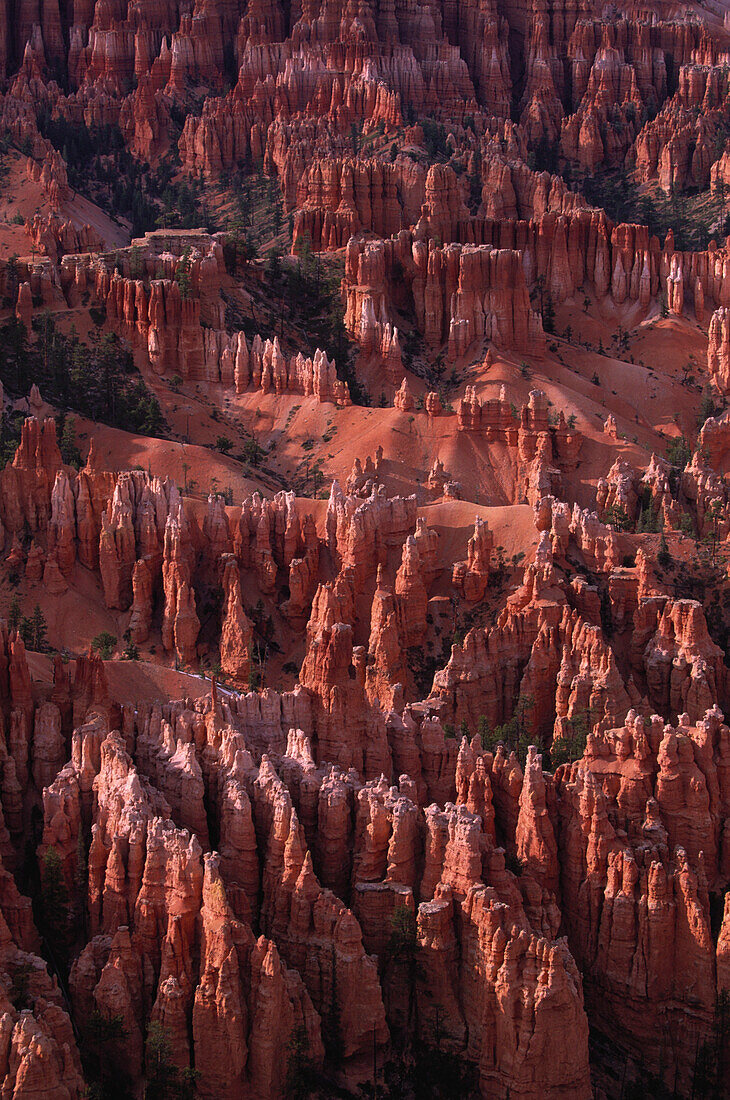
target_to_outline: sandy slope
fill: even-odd
[[[105,671],[111,695],[121,703],[135,703],[165,701],[171,698],[198,698],[210,692],[210,680],[199,676],[169,669],[147,661],[110,660],[105,662]],[[32,681],[39,693],[43,695],[52,683],[53,660],[45,654],[29,653],[28,660]],[[68,666],[69,672],[73,678],[74,662],[70,661]]]
[[[16,151],[10,151],[6,157],[7,170],[0,189],[0,259],[5,259],[13,254],[23,257],[32,257],[31,242],[25,231],[23,223],[37,213],[47,216],[51,211],[51,206],[39,182],[28,179],[26,168],[27,158]],[[76,192],[70,200],[63,203],[59,214],[62,219],[68,220],[79,228],[89,224],[106,244],[107,248],[121,247],[129,243],[129,234],[126,225],[111,218],[97,206]],[[22,221],[16,224],[19,217]]]

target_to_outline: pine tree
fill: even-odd
[[[47,648],[46,643],[47,624],[39,605],[36,603],[32,616],[20,618],[17,628],[26,647],[38,652],[43,652]]]
[[[46,648],[47,623],[39,604],[36,604],[31,618],[31,637],[30,648],[38,652],[43,652]]]
[[[6,300],[9,307],[14,308],[18,295],[19,281],[18,258],[16,254],[12,254],[7,260],[5,274]]]
[[[146,1045],[146,1068],[147,1082],[144,1095],[146,1100],[191,1100],[196,1094],[195,1084],[200,1072],[187,1068],[180,1069],[172,1060],[171,1047],[167,1033],[159,1022],[152,1022],[148,1030]]]
[[[190,298],[191,288],[191,267],[190,248],[188,245],[185,249],[177,266],[175,274],[175,280],[178,284],[181,294],[184,299]]]
[[[491,729],[485,715],[480,715],[477,728],[481,743],[482,749],[489,751],[493,751],[496,746],[497,740],[494,733]]]
[[[60,855],[55,847],[48,847],[43,857],[41,875],[41,902],[42,922],[45,934],[52,949],[64,958],[66,951],[69,919],[68,892],[64,877]]]
[[[72,417],[66,416],[63,420],[63,424],[60,439],[59,447],[61,454],[62,460],[65,464],[73,466],[78,470],[81,465],[81,457],[79,449],[77,445],[75,431],[75,424]]]
[[[88,865],[87,850],[82,829],[80,829],[77,842],[77,859],[76,884],[85,895],[88,879]]]
[[[17,596],[14,596],[11,601],[8,616],[8,625],[10,630],[13,631],[17,630],[20,623],[21,618],[19,601]]]
[[[293,1032],[288,1045],[287,1072],[285,1090],[285,1095],[291,1100],[307,1100],[316,1094],[317,1075],[309,1053],[309,1043],[307,1031],[305,1025],[300,1025]]]
[[[108,631],[103,631],[94,637],[91,644],[94,651],[98,653],[103,660],[110,660],[117,643],[117,637]]]

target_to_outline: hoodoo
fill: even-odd
[[[0,1093],[6,1100],[327,1098],[553,1100],[727,1097],[730,1071],[730,18],[727,2],[432,0],[428,3],[91,0],[0,1]]]

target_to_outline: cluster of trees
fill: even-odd
[[[692,196],[675,191],[669,196],[665,197],[658,192],[651,194],[641,191],[636,183],[621,171],[597,173],[586,178],[581,185],[586,198],[594,205],[602,206],[613,221],[647,225],[650,233],[663,241],[668,230],[672,229],[676,248],[683,250],[705,250],[712,236],[717,236],[717,230],[713,226],[720,210],[698,212]],[[730,216],[723,219],[721,235],[726,235],[730,230]]]
[[[45,397],[64,412],[73,411],[87,418],[131,431],[153,436],[160,435],[165,427],[158,399],[149,391],[134,365],[133,357],[116,334],[93,332],[88,343],[82,343],[76,332],[62,333],[49,313],[45,313],[34,320],[35,341],[29,342],[23,325],[13,319],[0,328],[0,337],[5,353],[0,360],[0,379],[7,391],[19,397],[27,394],[35,382]],[[73,461],[74,453],[73,424],[64,419],[61,425],[61,441],[66,450],[65,460]],[[12,437],[4,451],[7,460]]]
[[[482,200],[481,156],[478,147],[473,154],[473,171],[469,173],[467,177],[468,193],[468,204],[471,215],[476,215],[481,204]]]
[[[86,1079],[91,1082],[85,1095],[91,1100],[130,1100],[139,1094],[125,1069],[122,1058],[128,1034],[121,1015],[106,1016],[96,1009],[85,1023],[78,1043]],[[181,1068],[175,1064],[169,1034],[159,1022],[153,1022],[148,1026],[145,1047],[145,1082],[142,1094],[143,1100],[192,1100],[197,1095],[196,1084],[199,1072],[189,1067]]]
[[[491,728],[484,715],[480,716],[477,728],[483,750],[494,753],[499,745],[503,745],[506,753],[515,752],[522,767],[524,767],[529,746],[536,743],[536,737],[531,728],[528,716],[534,711],[535,703],[534,697],[530,695],[520,694],[512,716],[503,723]],[[462,722],[460,734],[464,735],[469,728],[467,722]]]
[[[656,533],[660,531],[662,524],[662,518],[654,506],[651,491],[648,486],[644,488],[639,504],[639,511],[636,524],[636,529],[637,533]]]
[[[604,522],[620,531],[643,533],[660,533],[663,528],[663,518],[654,506],[650,487],[644,487],[639,502],[638,514],[635,522],[622,505],[614,503],[604,511]],[[684,435],[670,438],[666,447],[666,457],[671,467],[669,478],[670,491],[674,499],[678,499],[681,474],[692,459],[693,453],[692,445]],[[697,417],[698,428],[701,428],[707,418],[722,410],[715,405],[710,394],[704,394]],[[695,535],[695,525],[688,513],[683,513],[680,519],[680,528],[684,534]]]
[[[102,155],[111,156],[125,149],[124,139],[119,126],[110,124],[95,124],[90,127],[83,122],[73,122],[60,116],[54,116],[49,108],[45,107],[40,109],[37,115],[37,121],[40,132],[54,147],[60,151],[67,166],[69,182],[73,187],[77,187],[83,177],[82,168],[88,165],[94,158]]]
[[[112,656],[117,644],[117,637],[107,630],[101,632],[93,638],[91,645],[93,651],[97,653],[103,660],[109,660]]]
[[[240,267],[257,257],[257,249],[250,236],[236,228],[232,232],[228,233],[223,240],[223,253],[226,270],[229,275],[235,275]]]
[[[11,631],[17,630],[27,648],[37,652],[43,652],[47,650],[47,622],[39,604],[36,604],[30,616],[22,616],[20,604],[17,596],[11,600],[8,615],[8,626]]]
[[[7,463],[11,461],[20,442],[22,428],[25,418],[25,413],[18,411],[3,409],[0,413],[0,468],[4,467]]]
[[[591,727],[591,716],[586,714],[577,715],[568,720],[568,734],[547,746],[540,735],[535,733],[531,717],[535,709],[535,700],[533,696],[522,693],[519,697],[512,716],[505,722],[492,728],[484,715],[479,717],[477,728],[483,750],[494,753],[501,744],[506,754],[514,751],[524,769],[529,746],[534,744],[543,755],[543,766],[553,769],[564,763],[578,759],[582,756]],[[463,719],[458,731],[458,736],[471,740],[474,732],[467,721]],[[446,736],[456,737],[457,730],[448,723],[445,727]]]
[[[47,622],[41,608],[37,602],[30,616],[22,616],[19,598],[15,595],[10,602],[7,618],[10,631],[17,630],[27,648],[37,652],[48,652],[47,633]],[[91,648],[105,661],[111,659],[117,646],[118,637],[105,630],[96,635],[91,642]],[[124,659],[136,661],[139,657],[139,649],[131,640],[131,634],[128,629],[124,634],[125,648],[123,652]]]
[[[157,173],[150,173],[147,177],[147,194],[154,213],[154,221],[152,225],[147,225],[147,229],[158,227],[171,228],[204,228],[213,233],[219,228],[217,222],[206,201],[200,181],[194,178],[189,182],[175,181],[171,178],[172,167],[168,164],[161,166]],[[168,178],[162,188],[158,182],[160,171]]]
[[[434,161],[440,159],[448,159],[452,151],[450,146],[447,142],[447,131],[445,125],[430,118],[422,118],[419,123],[423,132],[425,145],[429,161]]]
[[[133,237],[158,227],[181,228],[207,227],[210,232],[218,228],[204,198],[202,185],[196,178],[189,181],[177,181],[173,178],[179,166],[175,161],[176,155],[166,157],[154,171],[147,163],[134,158],[125,146],[123,134],[117,125],[107,124],[87,126],[84,122],[73,122],[62,117],[54,117],[49,110],[42,109],[38,116],[39,130],[61,153],[66,163],[69,185],[104,207],[114,219],[121,215],[131,222]]]
[[[381,1100],[402,1100],[405,1096],[423,1100],[461,1100],[479,1096],[477,1073],[473,1063],[469,1062],[463,1055],[445,1049],[441,1045],[437,1012],[433,1014],[433,1040],[427,1043],[419,1039],[412,1044],[408,1057],[389,1060],[378,1072],[378,1083],[375,1089],[371,1083],[362,1088],[363,1096],[377,1097]]]
[[[549,758],[550,766],[554,769],[564,763],[569,763],[582,757],[587,743],[587,736],[590,731],[591,719],[589,715],[579,714],[568,720],[569,733],[559,739],[553,740],[549,750]]]
[[[719,403],[716,404],[710,391],[707,388],[703,393],[697,415],[697,428],[699,432],[709,418],[717,416],[724,412],[727,405],[726,399],[722,397]]]
[[[16,254],[12,254],[6,261],[5,276],[5,287],[6,291],[3,297],[3,307],[7,309],[14,309],[18,296],[18,292],[20,281],[20,275],[18,265],[18,258]]]
[[[153,172],[123,151],[103,161],[98,157],[93,163],[94,177],[102,186],[101,191],[91,189],[91,197],[115,216],[119,214],[129,219],[133,238],[157,228],[206,228],[210,233],[219,228],[205,201],[199,181],[176,181],[172,179],[174,167],[166,160]]]
[[[254,162],[249,151],[241,164],[235,169],[223,171],[220,178],[221,186],[233,196],[233,208],[228,217],[228,222],[240,256],[244,261],[255,257],[261,248],[273,238],[279,238],[283,230],[287,231],[285,235],[290,241],[293,228],[293,218],[292,214],[285,222],[281,189],[276,178],[265,176],[262,160]]]
[[[711,1100],[725,1096],[730,1069],[730,993],[723,989],[718,995],[715,1007],[712,1036],[699,1048],[693,1074],[693,1095]]]
[[[313,355],[317,348],[324,350],[329,358],[335,361],[338,377],[348,383],[354,404],[370,405],[370,398],[358,381],[350,363],[350,347],[344,323],[344,309],[340,294],[341,270],[330,260],[325,260],[312,251],[310,242],[306,238],[298,245],[296,261],[284,263],[282,251],[277,248],[270,250],[267,261],[266,272],[268,282],[282,299],[281,319],[296,327],[298,336],[304,336],[308,354]]]
[[[274,653],[280,652],[281,648],[275,638],[275,626],[272,618],[265,608],[263,601],[259,599],[255,607],[246,610],[251,622],[254,636],[251,652],[251,665],[249,677],[249,690],[257,690],[265,686],[266,678],[266,670],[269,656]]]
[[[713,1024],[710,1037],[702,1043],[698,1043],[692,1073],[691,1091],[686,1092],[695,1100],[724,1100],[727,1096],[727,1083],[730,1070],[730,1045],[728,1041],[730,1026],[730,994],[725,990],[718,994],[715,1005]],[[672,1088],[660,1077],[648,1071],[642,1060],[638,1066],[631,1064],[624,1054],[626,1065],[622,1075],[623,1082],[621,1092],[623,1100],[673,1100],[678,1095],[676,1087]]]

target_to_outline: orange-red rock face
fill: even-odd
[[[0,126],[33,196],[16,227],[32,256],[0,261],[4,307],[30,341],[45,309],[74,325],[87,311],[123,340],[163,401],[174,389],[231,427],[253,424],[272,468],[245,467],[246,493],[182,494],[172,477],[104,466],[93,443],[83,468],[73,469],[37,383],[4,395],[5,416],[29,412],[16,453],[0,472],[1,600],[17,631],[0,622],[0,1080],[3,1098],[80,1099],[101,1062],[131,1096],[149,1087],[161,1038],[171,1073],[193,1070],[198,1096],[274,1100],[307,1080],[341,1091],[378,1090],[406,1052],[433,1048],[470,1095],[531,1100],[665,1090],[698,1095],[721,1033],[717,996],[730,990],[730,679],[727,671],[730,425],[730,247],[722,240],[730,181],[730,19],[700,5],[563,3],[298,4],[0,0]],[[131,247],[106,248],[100,214],[78,194],[73,142],[54,147],[47,134],[82,125],[111,141],[95,158],[108,177],[134,156],[147,199],[168,178],[211,200],[221,231],[167,229],[171,211]],[[311,343],[262,260],[242,260],[228,227],[280,243],[335,276],[343,308]],[[607,171],[670,211],[712,217],[702,247],[687,250],[589,204],[581,189]],[[50,619],[90,613],[116,630],[130,662],[28,653],[35,597]],[[275,459],[316,447],[314,492],[326,453],[327,487],[319,500],[294,496]],[[656,411],[635,419],[630,397],[642,353],[645,387],[667,383]],[[231,208],[266,176],[264,217],[231,220]],[[55,878],[69,898],[55,924],[43,908]],[[363,378],[383,393],[379,408],[354,408]],[[211,694],[191,700],[169,683],[199,685],[210,669]],[[590,326],[649,346],[605,348]],[[288,433],[303,404],[309,438]],[[352,440],[364,438],[375,457],[353,458]],[[580,404],[561,407],[567,375]]]
[[[652,1055],[652,1072],[691,1082],[694,1050],[712,1037],[715,990],[726,985],[725,930],[713,941],[710,904],[730,875],[730,733],[713,701],[728,694],[724,667],[697,602],[609,588],[614,614],[633,615],[631,663],[647,695],[621,669],[601,627],[599,601],[565,577],[566,556],[576,546],[600,575],[613,569],[616,535],[593,515],[543,496],[534,503],[541,544],[495,627],[472,631],[453,650],[426,703],[403,708],[408,673],[400,652],[419,643],[427,629],[429,591],[440,571],[439,539],[415,514],[415,501],[332,492],[324,537],[313,534],[287,497],[247,502],[233,531],[225,507],[213,497],[198,530],[174,487],[133,472],[111,480],[91,462],[78,475],[56,474],[49,531],[58,568],[72,569],[86,538],[78,509],[82,484],[101,515],[96,563],[107,595],[131,608],[133,631],[140,636],[154,625],[152,577],[164,596],[160,626],[183,662],[195,646],[198,622],[190,588],[199,554],[221,558],[221,667],[247,684],[252,633],[241,595],[241,569],[250,570],[268,587],[301,554],[333,557],[340,574],[304,598],[313,601],[299,686],[292,694],[215,692],[208,700],[119,708],[99,660],[78,660],[71,680],[58,660],[50,701],[36,702],[21,639],[3,641],[8,752],[2,771],[2,860],[16,866],[23,841],[23,809],[34,790],[43,791],[42,861],[53,848],[74,899],[68,943],[85,922],[88,942],[76,950],[70,977],[73,1011],[123,1017],[126,1040],[107,1054],[134,1082],[144,1079],[148,1028],[162,1025],[176,1066],[200,1066],[203,1094],[281,1094],[281,1047],[304,1031],[314,1069],[331,1060],[335,1034],[342,1081],[365,1079],[374,1042],[381,1062],[408,1016],[409,999],[419,1006],[419,1034],[428,1041],[436,1010],[449,1048],[472,1064],[483,1094],[590,1096],[588,1018],[638,1059],[658,1015],[667,1022],[667,1050]],[[591,730],[583,757],[550,773],[533,746],[522,767],[515,754],[448,737],[448,723],[497,726],[517,712],[527,731],[560,743],[583,714]],[[481,600],[495,565],[492,533],[479,521],[455,576],[466,601]],[[50,1087],[81,1088],[76,1048],[63,1013],[53,1025],[36,999],[33,1024],[70,1052],[47,1063]],[[15,465],[43,485],[57,460],[38,423],[29,420]],[[9,884],[0,894],[11,952],[37,943],[27,903]],[[414,921],[413,969],[390,957],[392,928],[399,921]],[[368,651],[354,643],[360,615],[355,588],[374,582]],[[538,433],[546,414],[535,391],[515,432]],[[88,882],[79,893],[79,861],[88,863]],[[667,724],[651,708],[680,716]]]
[[[222,1087],[240,1096],[253,1087],[277,1096],[283,1084],[273,1068],[280,1045],[298,1028],[305,1029],[314,1067],[325,1058],[335,1019],[347,1074],[356,1081],[375,1043],[384,1055],[391,1037],[384,1002],[384,915],[403,904],[412,911],[419,897],[417,951],[425,970],[415,994],[428,1012],[439,982],[453,983],[444,1024],[456,1043],[488,1013],[489,1029],[471,1050],[484,1087],[513,1088],[528,1096],[536,1078],[547,1091],[588,1096],[586,1028],[579,977],[566,948],[530,933],[517,886],[495,847],[489,778],[473,813],[463,808],[424,818],[412,782],[403,776],[399,789],[314,764],[305,733],[292,737],[277,764],[265,753],[258,767],[244,747],[246,719],[229,722],[207,704],[194,710],[149,708],[132,720],[139,766],[134,765],[118,732],[104,738],[102,717],[76,731],[72,759],[45,793],[44,852],[55,847],[74,882],[83,819],[92,816],[87,905],[92,938],[73,964],[70,982],[76,1012],[120,1015],[127,1023],[124,1047],[112,1044],[109,1053],[132,1079],[143,1074],[145,1029],[163,1020],[176,1064],[205,1066],[204,1093],[216,1096]],[[534,1031],[537,1050],[544,1027],[572,1035],[573,1057],[557,1051],[549,1067],[510,1040],[519,1001],[530,1006],[520,1025]],[[203,808],[208,788],[221,812],[221,854],[204,854],[210,843]],[[487,985],[468,993],[476,943],[493,963]],[[358,804],[356,828],[348,837],[342,801]],[[354,911],[318,880],[319,867],[341,894],[352,895]],[[257,939],[250,924],[260,895],[262,935]],[[443,949],[449,950],[456,970],[443,972]],[[223,813],[224,800],[235,798],[236,816]],[[312,827],[318,838],[312,852],[305,836]],[[344,862],[332,863],[333,846],[339,845]],[[433,839],[423,848],[426,821]],[[456,948],[457,924],[465,945]],[[499,1043],[486,1042],[493,1028]]]
[[[420,808],[415,783],[403,776],[398,788],[315,765],[304,732],[290,740],[276,767],[267,754],[257,768],[245,744],[246,716],[224,718],[206,705],[193,711],[178,708],[176,751],[168,715],[153,712],[137,717],[137,752],[143,772],[136,771],[117,734],[100,745],[93,727],[81,728],[74,756],[49,793],[44,844],[61,843],[60,820],[71,833],[69,857],[77,859],[73,835],[83,814],[84,758],[88,759],[96,795],[89,865],[89,905],[93,930],[99,930],[74,967],[71,988],[78,1003],[113,1007],[132,1021],[166,1019],[180,1064],[206,1064],[211,1088],[242,1089],[260,1073],[258,1028],[268,1017],[254,989],[275,979],[282,1003],[280,1027],[306,1026],[316,1061],[326,1049],[321,979],[314,984],[306,960],[318,954],[337,990],[338,1020],[347,1062],[388,1039],[377,960],[363,954],[363,941],[383,959],[383,913],[417,904],[417,948],[425,1022],[437,993],[445,1035],[458,1047],[469,1031],[479,1036],[468,1045],[483,1087],[534,1095],[534,1090],[588,1096],[587,1033],[579,973],[564,941],[550,945],[564,916],[570,948],[606,999],[596,1011],[633,1043],[641,1042],[640,1017],[665,1004],[683,1070],[693,1043],[710,1029],[715,982],[723,980],[724,940],[719,940],[716,965],[705,892],[721,873],[716,860],[726,798],[728,730],[713,713],[695,727],[668,728],[630,716],[624,728],[591,740],[582,760],[551,778],[531,749],[524,778],[514,757],[483,755],[463,741],[455,774],[459,806]],[[220,817],[225,858],[200,854],[209,843],[205,818],[194,814],[207,798],[206,789],[236,796],[237,818]],[[263,882],[262,926],[272,941],[256,949],[249,910],[234,918],[226,893],[242,901]],[[543,1028],[553,1036],[548,1059],[511,1046],[517,1003],[522,1004],[521,1026],[535,1036],[528,1050],[546,1050]],[[681,1036],[686,981],[693,982],[692,1036]],[[341,893],[352,894],[356,916],[318,882],[318,867]],[[520,879],[507,870],[494,829],[523,865]],[[658,914],[654,933],[634,916],[648,901]],[[237,1055],[222,1063],[214,1051],[226,1035]],[[476,986],[474,951],[492,963]],[[341,811],[355,798],[358,808],[354,832]],[[136,987],[147,998],[149,1017],[134,1012]],[[199,970],[185,954],[201,934]],[[150,815],[158,813],[185,821],[192,834]],[[640,980],[631,957],[645,959],[646,977]],[[166,791],[165,800],[149,786],[145,771]],[[591,882],[595,903],[586,902],[583,881]],[[196,934],[193,916],[202,906],[202,930]],[[311,828],[318,839],[312,852],[305,837]],[[129,856],[115,842],[127,835]],[[356,1016],[348,998],[358,989]],[[330,862],[338,844],[341,862]],[[187,1039],[191,1012],[193,1045]]]
[[[709,331],[709,340],[707,366],[709,375],[722,393],[726,393],[730,384],[730,316],[727,307],[721,307],[711,316]]]

